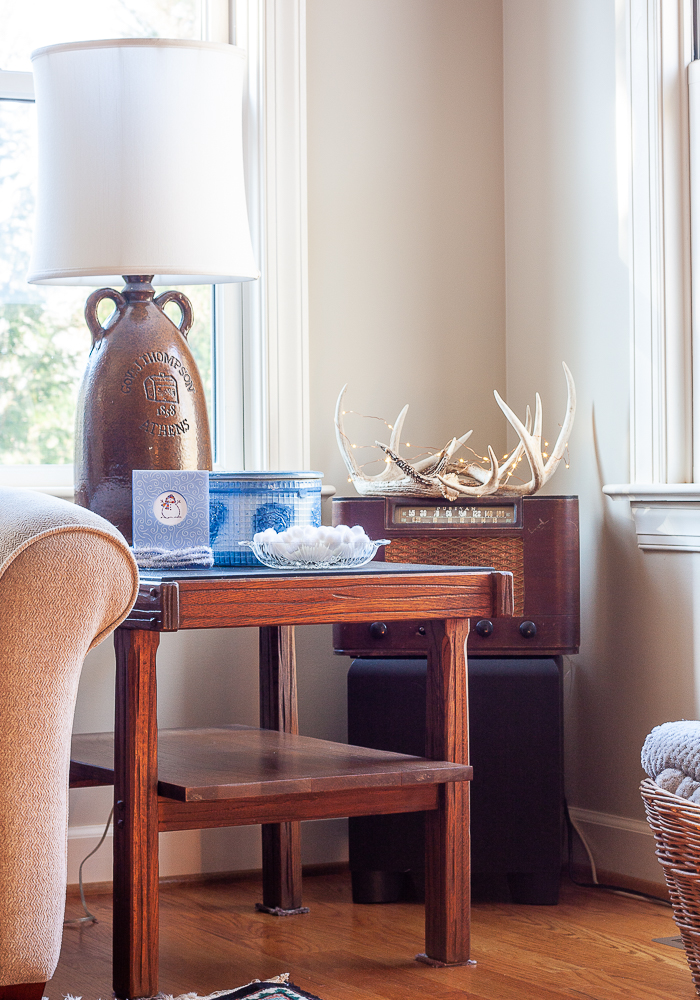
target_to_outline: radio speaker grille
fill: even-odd
[[[501,538],[496,537],[480,538],[475,537],[449,538],[418,536],[393,537],[390,547],[386,547],[386,562],[433,565],[488,566],[500,571],[510,571],[513,575],[514,597],[514,612],[516,616],[524,615],[524,564],[522,539],[513,537]]]

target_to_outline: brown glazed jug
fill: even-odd
[[[132,542],[132,470],[139,469],[211,470],[212,460],[208,418],[201,379],[186,338],[193,321],[192,307],[185,295],[171,289],[155,298],[150,276],[126,276],[122,293],[106,287],[89,295],[84,314],[92,336],[92,346],[78,398],[75,443],[75,501],[108,519]],[[104,327],[98,321],[97,306],[102,299],[111,299],[117,307]],[[164,304],[174,300],[181,310],[181,321],[177,327],[163,311]]]

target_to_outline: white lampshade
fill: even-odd
[[[88,285],[120,283],[122,275],[154,275],[154,284],[214,283],[250,280],[260,276],[251,245],[245,196],[242,151],[242,93],[245,53],[232,45],[164,39],[124,39],[58,44],[32,53],[39,132],[39,177],[35,237],[28,281],[43,284]]]

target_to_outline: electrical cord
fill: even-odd
[[[86,861],[98,851],[105,839],[109,830],[113,815],[114,810],[112,807],[100,840],[97,845],[82,861],[79,868],[79,886],[81,901],[86,916],[68,920],[64,920],[64,926],[88,923],[97,923],[98,919],[95,915],[91,913],[87,906],[84,892],[83,879],[83,867]]]
[[[593,856],[588,844],[580,828],[571,815],[568,808],[568,804],[565,800],[565,807],[566,813],[570,868],[569,872],[570,878],[571,862],[573,855],[573,844],[572,829],[577,834],[587,854],[591,870],[592,883],[598,886],[599,882],[597,874],[597,870]]]

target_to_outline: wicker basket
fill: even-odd
[[[669,891],[675,920],[681,935],[696,991],[700,996],[700,806],[662,789],[653,780],[645,779],[640,788],[650,826],[655,837],[657,847],[656,854],[662,866]]]

